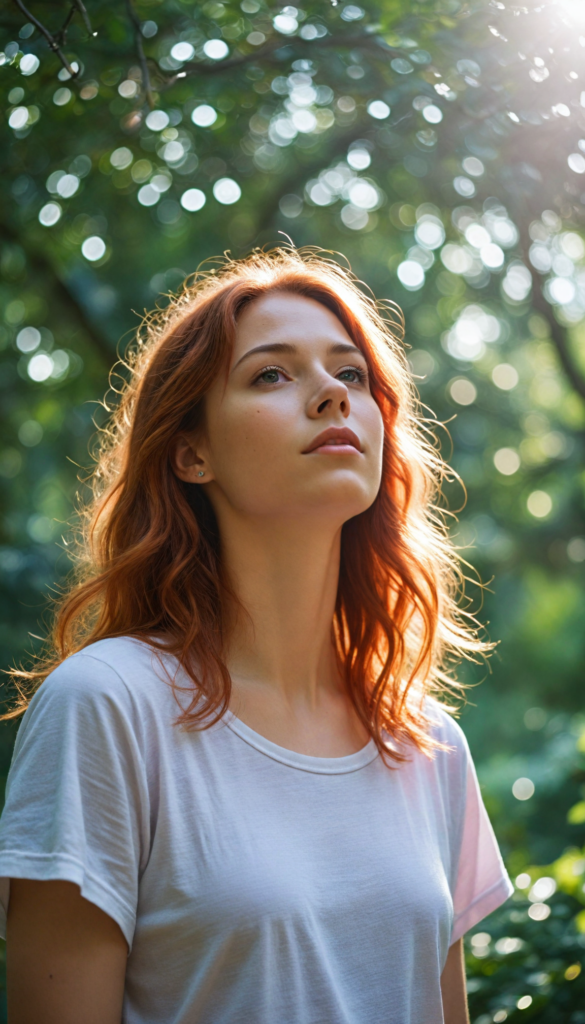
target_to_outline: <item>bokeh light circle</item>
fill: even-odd
[[[229,49],[226,43],[222,40],[216,38],[214,39],[207,40],[203,47],[203,51],[208,58],[215,60],[222,60],[228,55]]]
[[[391,114],[391,109],[388,104],[381,100],[373,100],[368,104],[367,109],[368,114],[372,117],[379,120],[385,119]]]
[[[50,227],[57,223],[61,217],[62,213],[61,207],[58,203],[50,202],[43,206],[39,212],[38,219],[42,226]]]
[[[233,179],[227,177],[218,179],[213,186],[213,195],[217,201],[224,205],[232,205],[240,199],[241,195],[241,189],[237,182]]]
[[[207,104],[200,104],[192,111],[191,118],[192,122],[199,127],[209,127],[217,121],[217,113],[211,105]]]
[[[397,275],[402,285],[408,290],[414,291],[419,289],[424,285],[425,277],[424,270],[420,263],[414,260],[408,260],[401,262],[397,269]]]
[[[189,212],[196,212],[204,206],[206,201],[206,197],[203,191],[197,188],[192,188],[185,191],[182,195],[180,201],[182,207]]]
[[[106,251],[106,245],[104,241],[101,237],[95,235],[87,238],[83,243],[81,249],[83,255],[88,261],[93,262],[100,260],[104,255]]]

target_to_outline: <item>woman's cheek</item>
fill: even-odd
[[[236,431],[258,446],[269,449],[273,447],[275,443],[282,444],[290,441],[294,435],[297,413],[295,409],[290,407],[290,403],[280,401],[277,406],[272,406],[269,402],[256,404],[245,409],[244,414],[238,417],[238,422],[235,426]]]
[[[292,440],[294,418],[292,411],[283,409],[282,404],[277,410],[268,406],[255,404],[241,408],[227,423],[224,419],[220,448],[229,455],[230,461],[234,458],[245,461],[260,458],[267,461],[276,456],[282,456]]]

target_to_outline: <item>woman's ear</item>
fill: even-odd
[[[178,478],[185,482],[194,483],[206,483],[213,479],[209,466],[204,456],[200,451],[201,446],[195,439],[184,434],[179,434],[176,439],[171,450],[171,463],[173,470]]]

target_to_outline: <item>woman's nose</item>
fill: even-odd
[[[348,389],[344,383],[332,377],[328,377],[310,400],[308,411],[309,416],[313,418],[319,418],[327,412],[339,412],[346,419],[350,412],[350,401]]]

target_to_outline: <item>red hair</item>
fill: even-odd
[[[368,362],[372,393],[382,413],[385,433],[381,487],[372,506],[343,525],[340,576],[332,630],[334,641],[354,708],[385,757],[400,761],[402,756],[388,747],[387,738],[409,739],[427,755],[439,744],[432,738],[423,698],[462,688],[445,670],[454,655],[472,658],[489,647],[478,638],[474,621],[457,603],[462,577],[437,503],[446,468],[422,416],[401,341],[401,323],[362,291],[351,274],[316,250],[278,249],[224,262],[212,270],[196,274],[166,309],[147,319],[126,364],[130,372],[109,425],[104,432],[93,478],[94,496],[87,509],[78,574],[56,610],[51,648],[34,670],[14,672],[16,680],[38,683],[67,656],[105,637],[132,636],[174,656],[188,677],[190,698],[177,721],[203,729],[219,719],[228,707],[231,681],[224,660],[224,581],[216,519],[203,488],[181,482],[172,471],[170,453],[177,433],[194,430],[201,420],[206,392],[228,365],[239,315],[250,302],[274,290],[308,297],[328,307],[338,318]],[[8,717],[22,713],[28,701],[21,688],[21,700]]]

